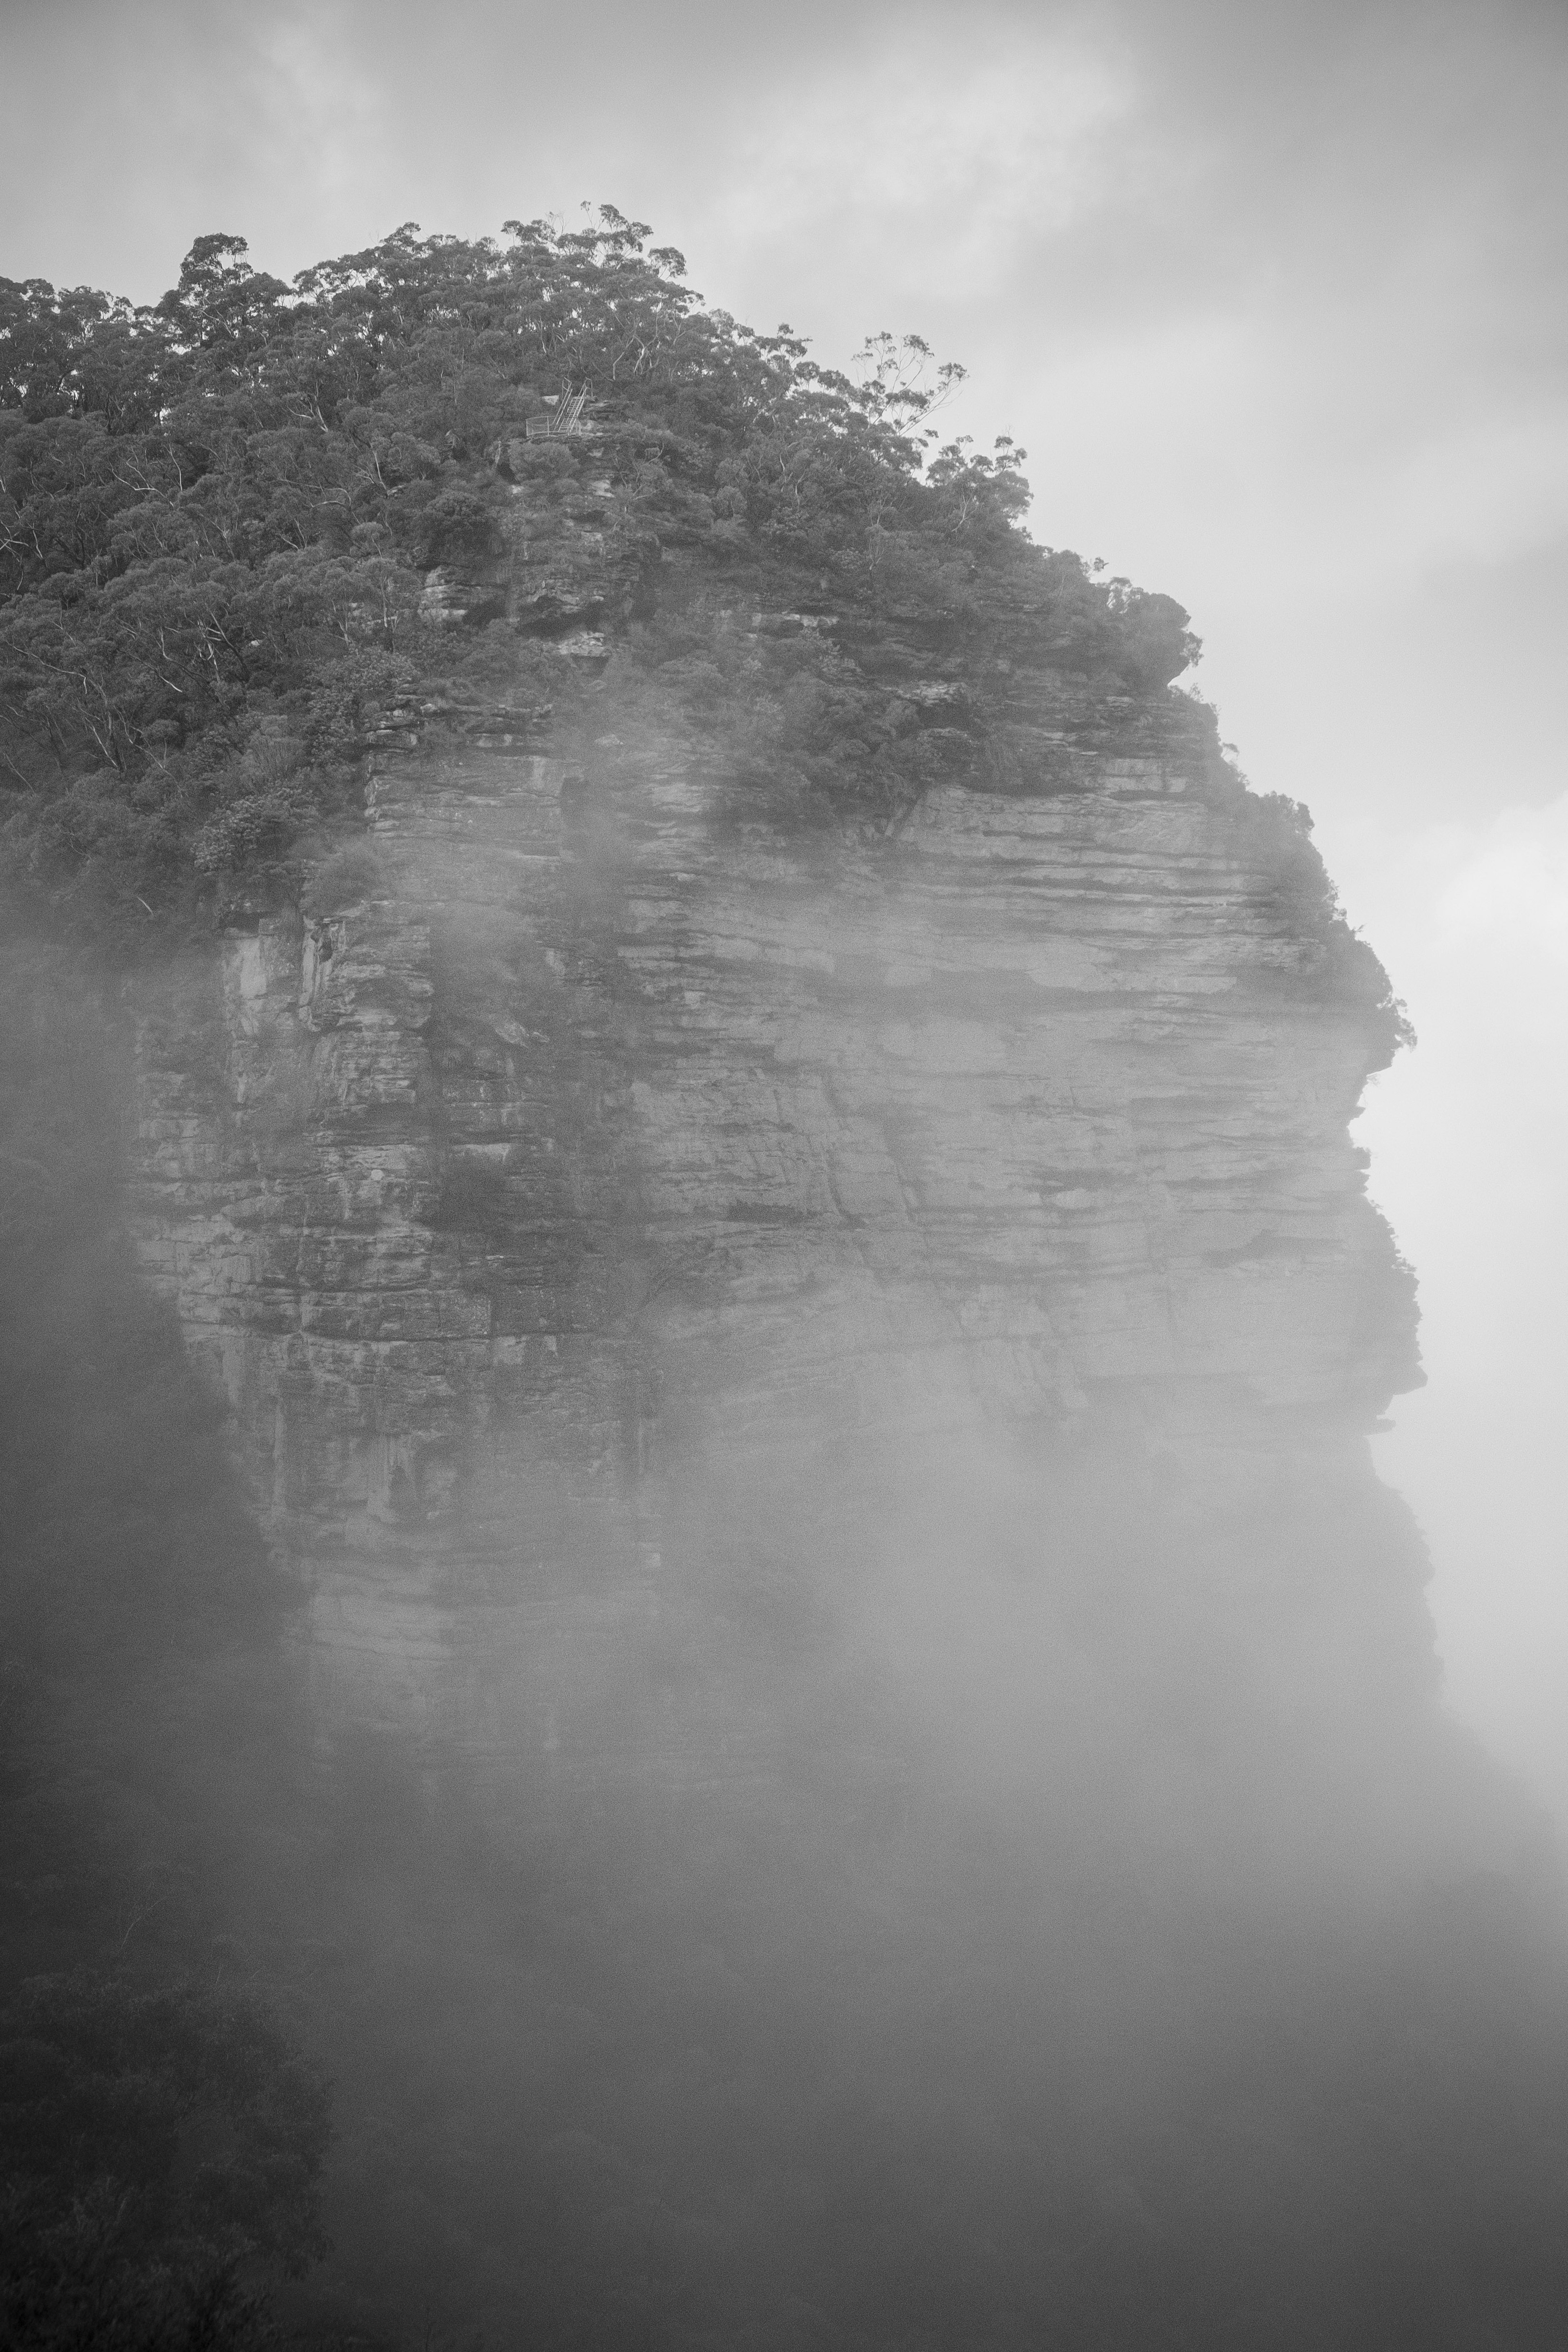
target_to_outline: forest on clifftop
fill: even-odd
[[[700,303],[672,247],[647,247],[648,229],[605,206],[588,226],[509,222],[502,240],[420,236],[413,226],[284,283],[250,267],[242,237],[198,237],[172,291],[147,309],[97,291],[0,279],[0,801],[10,866],[89,920],[165,926],[287,880],[289,854],[315,823],[353,806],[364,747],[395,712],[485,708],[566,737],[594,686],[654,711],[677,704],[724,743],[735,782],[886,824],[912,804],[941,765],[941,748],[887,677],[853,656],[855,631],[896,629],[929,647],[1021,627],[1060,665],[1135,694],[1163,686],[1197,656],[1182,607],[1027,537],[1022,450],[942,439],[932,419],[961,368],[937,365],[919,337],[873,336],[853,375],[817,365],[790,327],[763,335]],[[591,489],[598,578],[584,602],[550,584],[521,612],[472,593],[456,613],[440,583],[495,576],[521,503],[536,539]],[[761,637],[723,628],[724,614],[756,609],[833,622]],[[585,393],[587,433],[552,434],[556,404]],[[660,566],[682,566],[682,597],[660,596]]]

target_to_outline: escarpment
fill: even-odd
[[[284,1990],[335,2076],[339,2128],[311,2339],[746,2352],[1558,2346],[1568,2055],[1557,1882],[1528,1811],[1444,1712],[1415,1521],[1373,1474],[1368,1433],[1418,1372],[1414,1295],[1349,1125],[1404,1030],[1384,971],[1340,917],[1301,809],[1248,789],[1180,675],[1196,650],[1182,608],[1024,536],[1020,452],[935,446],[891,346],[857,383],[694,304],[673,256],[610,213],[594,233],[511,224],[507,246],[398,235],[278,289],[207,238],[157,315],[13,289],[44,366],[0,375],[6,455],[0,749],[17,791],[6,836],[75,933],[19,984],[79,972],[71,1020],[35,1017],[5,1076],[26,1212],[6,1275],[41,1391],[20,1472],[123,1431],[75,1518],[43,1501],[26,1601],[60,1591],[58,1647],[92,1618],[103,1677],[140,1612],[178,1759],[199,1695],[236,1755],[190,1796],[237,1931],[214,1964]],[[112,1818],[147,1849],[147,1906],[113,1908],[113,1971],[184,1866],[133,1784]],[[102,1316],[83,1314],[71,1214],[105,1266],[134,1249],[181,1332],[126,1271]],[[87,1033],[97,984],[105,1035],[50,1109],[49,1041]],[[40,1208],[58,1170],[102,1148],[82,1209]],[[162,1750],[142,1674],[115,1719]],[[200,1675],[170,1629],[210,1618]]]
[[[584,228],[536,220],[472,242],[404,230],[281,285],[205,236],[157,309],[0,280],[0,874],[22,929],[0,1076],[5,1670],[0,1819],[8,1851],[0,2157],[6,2189],[0,2334],[205,2329],[204,2340],[645,2352],[1455,2352],[1561,2346],[1567,2283],[1568,2021],[1558,1876],[1527,1809],[1445,1713],[1414,1519],[1373,1474],[1368,1433],[1418,1373],[1413,1281],[1372,1202],[1349,1122],[1404,1028],[1383,971],[1341,919],[1301,809],[1248,790],[1181,677],[1197,650],[1181,606],[1026,536],[1023,452],[938,439],[924,344],[876,338],[847,375],[698,302],[679,256],[608,207]],[[272,2326],[251,2290],[268,2258],[318,2266]],[[332,2080],[332,2112],[268,2023],[267,1989]]]
[[[1418,1543],[1370,1475],[1365,1433],[1416,1371],[1412,1292],[1346,1125],[1398,1033],[1382,970],[1335,915],[1300,811],[1254,795],[1218,755],[1211,714],[1163,679],[1078,667],[1026,605],[1005,631],[959,633],[726,607],[668,563],[653,586],[727,650],[839,633],[838,660],[886,689],[926,749],[920,788],[891,807],[829,813],[742,793],[701,712],[590,688],[586,723],[563,745],[535,701],[390,712],[369,757],[363,828],[309,872],[300,904],[248,915],[142,1003],[136,1209],[142,1250],[234,1406],[233,1433],[271,1538],[310,1591],[308,1648],[328,1723],[395,1723],[480,1757],[547,1744],[556,1769],[598,1773],[628,1729],[598,1711],[562,1723],[563,1655],[632,1655],[699,1557],[744,1587],[753,1558],[867,1558],[919,1492],[1018,1490],[1024,1519],[1079,1528],[1068,1582],[1092,1576],[1097,1545],[1179,1616],[1185,1578],[1216,1577],[1243,1617],[1274,1574],[1316,1630],[1325,1691],[1362,1682],[1431,1696]],[[557,522],[553,552],[517,530],[499,594],[570,665],[638,625],[626,583],[591,574],[598,538]],[[692,1727],[660,1752],[675,1780],[717,1769]]]

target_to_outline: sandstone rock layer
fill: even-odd
[[[136,1209],[143,1250],[234,1404],[236,1437],[271,1536],[310,1587],[312,1658],[335,1719],[412,1721],[474,1748],[501,1738],[498,1685],[548,1717],[549,1657],[657,1605],[683,1489],[718,1477],[761,1496],[780,1477],[842,1494],[864,1464],[915,1444],[928,1463],[976,1440],[1056,1458],[1112,1432],[1132,1477],[1159,1476],[1207,1508],[1254,1507],[1280,1486],[1368,1488],[1364,1432],[1415,1370],[1413,1297],[1346,1126],[1392,1035],[1382,973],[1303,893],[1300,821],[1244,790],[1173,693],[1077,709],[1059,681],[984,776],[938,784],[900,828],[873,836],[770,823],[679,745],[608,743],[579,768],[510,742],[407,733],[376,755],[366,827],[374,856],[307,916],[268,916],[143,1007]]]

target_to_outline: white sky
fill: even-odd
[[[1454,1700],[1568,1817],[1568,1544],[1563,1543],[1568,1265],[1560,1207],[1568,1143],[1568,780],[1558,708],[1568,646],[1568,13],[1552,0],[1107,0],[1107,5],[778,5],[374,0],[0,0],[0,81],[9,95],[0,171],[0,271],[156,296],[198,232],[235,230],[281,276],[409,220],[468,235],[588,198],[614,202],[683,248],[705,296],[761,327],[786,320],[839,360],[872,328],[915,329],[971,369],[953,427],[1013,433],[1031,452],[1036,534],[1182,597],[1207,645],[1199,679],[1255,783],[1307,800],[1346,903],[1409,1002],[1422,1045],[1374,1087],[1359,1133],[1373,1149],[1373,1188],[1421,1275],[1429,1389],[1400,1405],[1379,1460],[1420,1511],[1437,1561],[1435,1597]]]

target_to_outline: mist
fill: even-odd
[[[1500,836],[1523,845],[1519,873],[1558,875],[1562,755],[1550,683],[1564,617],[1560,14],[1552,8],[1200,9],[924,11],[890,28],[880,11],[610,14],[589,93],[557,19],[469,4],[437,42],[415,10],[218,8],[16,4],[4,26],[11,80],[29,90],[1,159],[14,274],[117,285],[147,300],[170,283],[194,220],[244,232],[258,265],[287,273],[411,217],[465,232],[604,195],[661,224],[710,293],[742,317],[807,325],[824,359],[841,362],[874,325],[911,326],[970,366],[953,429],[1011,433],[1030,450],[1037,533],[1180,593],[1206,641],[1201,680],[1257,784],[1307,801],[1351,916],[1381,950],[1424,1047],[1378,1088],[1369,1117],[1382,1199],[1426,1283],[1428,1391],[1400,1407],[1386,1456],[1436,1544],[1436,1601],[1454,1702],[1559,1806],[1565,1766],[1551,1680],[1562,1653],[1552,1558],[1563,1500],[1547,1437],[1562,1413],[1562,1268],[1545,1207],[1564,1139],[1542,1071],[1560,1050],[1561,921],[1522,881],[1506,902],[1507,958],[1448,920],[1445,894]],[[1480,1461],[1467,1436],[1479,1360],[1505,1362],[1508,1408]],[[1484,1135],[1488,1186],[1507,1171],[1509,1213],[1480,1217],[1458,1171]],[[1508,1567],[1498,1572],[1489,1531],[1506,1523]]]
[[[1561,2336],[1568,2063],[1562,1822],[1559,1162],[1568,845],[1552,668],[1564,615],[1560,16],[1544,9],[1026,9],[602,15],[218,7],[72,5],[6,13],[7,79],[28,91],[1,157],[9,274],[158,299],[208,229],[283,278],[412,220],[458,238],[610,197],[676,246],[721,326],[789,319],[825,368],[849,367],[868,329],[914,330],[970,371],[931,408],[959,487],[899,475],[901,523],[792,541],[733,410],[612,388],[582,443],[552,437],[562,362],[409,373],[377,450],[374,541],[331,542],[406,600],[366,660],[359,619],[257,620],[202,767],[165,716],[121,773],[9,683],[0,1167],[5,1638],[4,2325],[16,2347],[1547,2347]],[[1035,557],[1021,554],[1000,432],[1026,446]],[[330,455],[365,432],[381,382],[319,421]]]
[[[33,1402],[6,1414],[31,1471],[8,1520],[22,1554],[51,1532],[48,1612],[9,1627],[26,1698],[8,1711],[12,1967],[112,1964],[134,1987],[182,1969],[223,2000],[265,2000],[331,2074],[336,2133],[327,2172],[331,2251],[277,2307],[306,2343],[1152,2344],[1549,2344],[1557,2330],[1565,2021],[1560,1889],[1545,1829],[1436,1711],[1419,1536],[1368,1469],[1291,1474],[1226,1505],[1166,1462],[1129,1481],[1125,1438],[1003,1444],[925,1378],[900,1391],[915,1439],[819,1434],[805,1468],[767,1445],[656,1468],[660,1556],[649,1562],[647,1491],[633,1520],[537,1464],[528,1485],[523,1608],[492,1610],[455,1666],[468,1703],[320,1738],[323,1698],[296,1593],[267,1587],[216,1419],[187,1389],[148,1392],[149,1356],[176,1352],[79,1190],[66,1262],[13,1255],[6,1360]],[[91,1132],[114,1097],[89,1038],[65,1100]],[[119,1539],[129,1526],[184,1564],[184,1590],[135,1571]],[[59,1132],[65,990],[54,973],[44,1088]],[[71,2259],[86,2289],[103,2274],[100,2249],[79,2231]]]
[[[657,1379],[604,1401],[637,1421],[606,1480],[548,1368],[492,1400],[462,1444],[463,1520],[437,1538],[406,1496],[374,1550],[268,1572],[233,1463],[235,1434],[125,1248],[124,1020],[45,938],[13,958],[6,1129],[34,1171],[7,1236],[16,1557],[47,1570],[12,1597],[11,1653],[47,1708],[12,1711],[7,1851],[20,1861],[13,1974],[101,1969],[140,1999],[174,1976],[276,2016],[330,2083],[335,2136],[320,2176],[328,2247],[272,2309],[300,2343],[900,2345],[1552,2343],[1563,2291],[1557,2217],[1568,2095],[1562,1891],[1548,1825],[1442,1709],[1420,1531],[1359,1446],[1290,1423],[1236,1439],[1229,1405],[1149,1381],[1052,1430],[998,1427],[965,1341],[898,1325],[920,1301],[889,1286],[884,1348],[858,1358],[842,1235],[761,1205],[725,1244],[771,1280],[725,1280],[741,1310],[714,1326],[712,1277],[659,1235],[658,1204],[619,1161],[617,1280]],[[434,919],[446,1022],[506,985],[529,1027],[540,1019],[539,919],[518,929],[518,874],[497,856],[506,803],[466,799],[491,845],[384,822],[374,867],[323,865],[345,965],[362,889]],[[973,934],[911,853],[850,876],[868,970],[830,992],[840,1035],[881,1034],[893,956],[963,975]],[[650,883],[627,812],[668,747],[623,733],[570,808],[563,915],[583,956]],[[785,990],[820,984],[808,942],[844,935],[841,861],[811,842],[759,890],[752,841],[751,934]],[[449,1141],[434,1224],[468,1263],[506,1248],[540,1180],[513,1161],[479,1181],[471,1126]],[[210,975],[199,956],[137,979],[144,1068],[211,1029]],[[287,1045],[258,1024],[247,1111],[271,1184],[299,1155]],[[779,1316],[807,1234],[817,1252],[820,1332]],[[114,2263],[80,2226],[67,2262],[99,2294]],[[278,1454],[292,1493],[335,1501],[294,1443]],[[759,1141],[710,1130],[685,1157],[717,1168]],[[655,1073],[649,1050],[598,1036],[585,1049]],[[354,1513],[357,1475],[338,1453],[332,1477]]]

